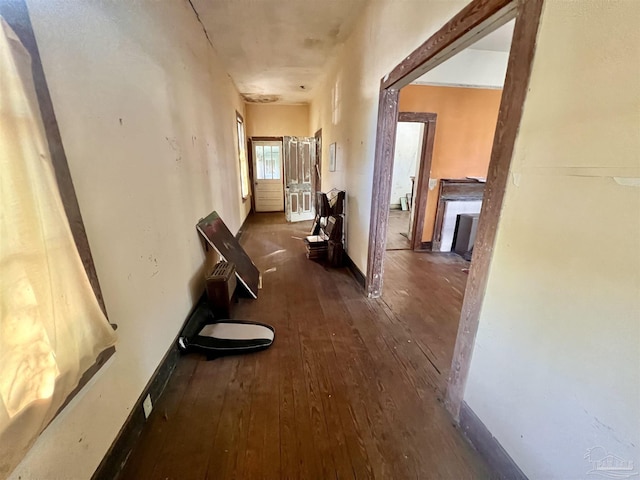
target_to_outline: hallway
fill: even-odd
[[[305,479],[354,478],[406,479],[425,478],[476,479],[489,477],[484,463],[453,425],[441,402],[454,343],[466,275],[461,271],[468,263],[448,255],[415,254],[409,251],[387,252],[384,298],[369,301],[347,269],[330,270],[305,258],[302,238],[308,230],[309,223],[286,224],[282,215],[264,214],[251,217],[241,242],[263,274],[263,287],[258,300],[240,299],[233,317],[267,322],[277,329],[273,348],[256,354],[207,361],[199,355],[183,356],[163,396],[159,399],[121,478],[129,479],[280,478]]]

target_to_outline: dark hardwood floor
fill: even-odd
[[[384,297],[371,301],[346,269],[329,269],[306,259],[302,239],[310,227],[308,223],[287,225],[282,215],[264,214],[253,216],[241,242],[263,274],[263,287],[257,300],[241,299],[232,316],[271,323],[276,329],[275,345],[263,352],[208,361],[198,355],[183,356],[163,396],[157,401],[137,446],[127,462],[122,479],[330,479],[465,479],[490,478],[484,463],[456,429],[441,403],[453,348],[466,276],[461,270],[468,264],[449,255],[417,254],[410,251],[387,252]]]
[[[387,230],[387,239],[386,250],[408,250],[412,248],[408,236],[410,226],[411,212],[401,210],[393,209],[389,211],[389,216]]]

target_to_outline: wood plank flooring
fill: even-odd
[[[411,212],[394,209],[389,211],[389,216],[387,230],[387,239],[386,250],[407,250],[411,248],[410,242],[408,235],[410,224]]]
[[[208,361],[198,355],[183,356],[163,396],[156,403],[137,446],[129,458],[122,479],[373,479],[468,479],[491,478],[484,463],[455,428],[441,403],[451,358],[466,275],[461,271],[468,263],[451,255],[417,254],[410,251],[387,252],[384,298],[369,300],[346,269],[330,269],[306,259],[302,239],[310,224],[286,224],[282,215],[262,214],[252,217],[241,242],[263,274],[263,287],[257,300],[241,299],[232,316],[271,323],[276,329],[275,345],[263,352]]]

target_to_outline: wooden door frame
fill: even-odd
[[[426,250],[426,246],[422,241],[427,204],[428,188],[432,160],[437,114],[424,112],[399,112],[398,117],[398,122],[411,122],[422,123],[424,127],[422,145],[416,185],[414,192],[414,196],[416,196],[415,211],[411,231],[410,246],[411,250],[418,251]]]
[[[474,255],[467,283],[449,378],[445,406],[454,418],[458,420],[469,370],[484,295],[513,151],[528,88],[543,0],[474,0],[408,56],[381,80],[374,167],[366,287],[367,296],[374,298],[379,297],[382,291],[383,268],[397,123],[399,91],[428,71],[514,18],[516,19],[506,76],[488,172],[485,194],[474,249]]]
[[[283,137],[271,136],[253,136],[247,138],[247,146],[248,154],[247,152],[249,167],[249,176],[251,187],[251,210],[253,213],[257,213],[255,205],[255,186],[253,150],[253,142],[264,141],[276,141],[283,142]],[[282,175],[283,185],[283,196],[284,194],[284,174]]]

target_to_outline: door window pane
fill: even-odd
[[[259,145],[255,145],[256,161],[256,179],[260,180],[264,179],[264,159],[263,146]]]
[[[273,178],[272,173],[272,165],[271,146],[266,146],[264,147],[265,169],[265,179],[271,179]]]
[[[281,179],[281,170],[282,170],[281,166],[280,147],[278,146],[272,146],[273,175],[273,179]]]
[[[280,180],[282,167],[281,160],[281,150],[279,145],[255,144],[256,170],[256,180]]]

